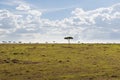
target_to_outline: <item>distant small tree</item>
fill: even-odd
[[[52,42],[55,44],[55,41]]]
[[[11,43],[11,41],[8,41],[8,43]]]
[[[20,44],[23,42],[21,41],[17,42]]]
[[[5,43],[5,41],[2,41],[2,43]]]
[[[17,42],[13,41],[14,44],[17,44],[15,43]]]
[[[48,44],[47,40],[45,43],[46,44]]]
[[[78,44],[80,44],[80,41],[78,41]]]
[[[64,39],[68,40],[68,44],[70,44],[70,40],[74,38],[72,37],[64,37]]]
[[[2,41],[3,44],[4,42],[4,44],[8,42],[4,41]]]

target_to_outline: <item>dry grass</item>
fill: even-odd
[[[69,45],[63,44],[54,44],[56,45],[48,44],[0,44],[0,80],[120,80],[120,45],[116,44],[73,44]]]

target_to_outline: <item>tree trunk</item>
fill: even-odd
[[[68,44],[70,44],[70,39],[68,39]]]

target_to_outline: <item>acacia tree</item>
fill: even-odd
[[[70,44],[70,40],[74,38],[72,37],[64,37],[64,39],[68,40],[68,44]]]
[[[5,41],[2,41],[2,43],[5,43]]]
[[[4,42],[4,44],[8,42],[4,41],[2,41],[3,44]]]
[[[11,43],[11,41],[8,41],[8,43]]]
[[[52,42],[55,44],[55,41]]]

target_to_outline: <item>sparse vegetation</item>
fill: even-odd
[[[118,44],[71,44],[68,48],[67,44],[53,44],[55,45],[53,48],[52,44],[4,44],[0,44],[0,80],[120,80],[120,45]]]

